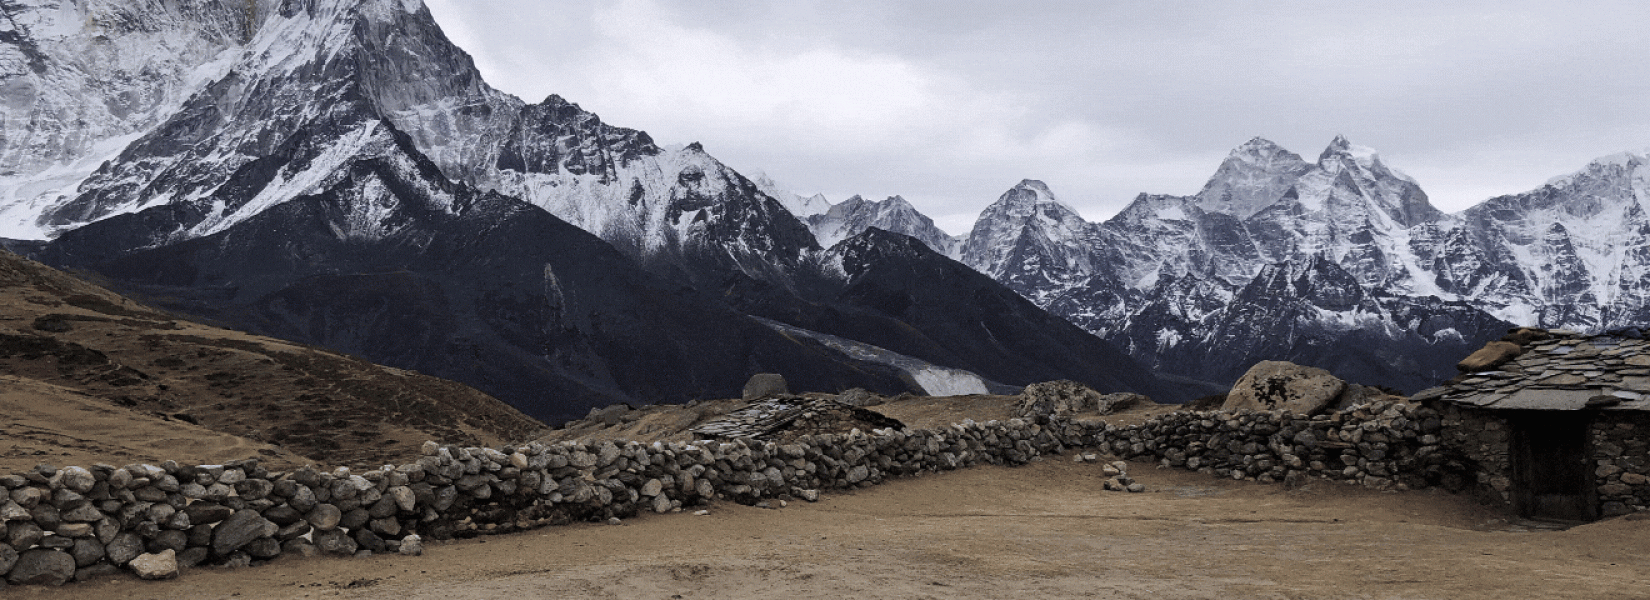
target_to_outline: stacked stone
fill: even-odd
[[[1436,410],[1407,404],[1381,402],[1345,411],[1307,417],[1282,411],[1176,412],[1137,425],[1105,432],[1101,446],[1126,459],[1154,459],[1164,466],[1190,469],[1222,477],[1270,482],[1300,483],[1310,477],[1349,481],[1376,488],[1425,486],[1446,476],[1451,461],[1441,445],[1442,422]]]
[[[1054,430],[1016,419],[1007,422],[963,423],[936,430],[856,430],[840,435],[804,436],[788,444],[741,439],[726,442],[668,443],[531,444],[501,448],[463,448],[426,442],[418,462],[358,472],[343,467],[328,471],[307,467],[288,472],[270,472],[254,460],[208,465],[163,464],[56,468],[43,465],[27,473],[0,478],[7,494],[0,504],[0,573],[8,582],[56,584],[128,569],[147,577],[168,577],[178,568],[203,564],[254,565],[287,554],[360,555],[392,551],[418,553],[424,538],[442,539],[582,520],[599,521],[631,516],[642,511],[669,512],[717,498],[753,504],[768,498],[817,500],[819,490],[872,485],[890,477],[985,464],[1021,464],[1066,447]]]
[[[1444,428],[1440,434],[1446,446],[1459,452],[1464,463],[1474,465],[1469,476],[1478,489],[1505,502],[1511,502],[1511,460],[1509,452],[1510,423],[1493,411],[1463,410],[1460,406],[1440,402],[1437,406]]]
[[[1645,432],[1650,430],[1650,417],[1642,414],[1618,414],[1594,423],[1592,431],[1592,441],[1596,463],[1594,474],[1601,503],[1601,512],[1607,516],[1625,514],[1650,507],[1650,439],[1646,438]]]
[[[1609,335],[1588,336],[1561,330],[1520,330],[1530,334],[1509,334],[1510,341],[1492,342],[1457,366],[1466,373],[1446,385],[1422,391],[1413,397],[1416,402],[1439,400],[1473,406],[1508,409],[1573,410],[1586,407],[1615,411],[1650,411],[1650,341],[1635,336]],[[1523,339],[1518,335],[1540,335],[1539,339]]]
[[[747,439],[685,443],[537,443],[499,448],[465,448],[426,443],[417,462],[358,472],[347,469],[270,472],[253,460],[194,466],[177,464],[49,468],[0,478],[0,575],[13,583],[58,583],[126,569],[152,577],[169,576],[167,565],[252,565],[285,554],[358,555],[385,552],[420,553],[423,538],[443,539],[580,521],[612,521],[648,511],[664,514],[719,498],[749,504],[796,498],[814,501],[822,490],[868,486],[895,477],[988,464],[1018,465],[1077,446],[1235,479],[1297,483],[1316,476],[1380,488],[1425,486],[1451,474],[1459,460],[1442,450],[1448,416],[1432,408],[1399,403],[1377,403],[1310,417],[1280,411],[1174,412],[1128,427],[1054,417],[1045,426],[1025,420],[964,422],[933,430],[882,429],[800,437],[785,443]],[[1594,430],[1596,445],[1619,444],[1622,456],[1597,471],[1610,501],[1643,505],[1646,449],[1629,428],[1616,424]],[[1145,489],[1127,476],[1126,464],[1110,463],[1108,485],[1133,492]]]

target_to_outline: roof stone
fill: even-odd
[[[1412,401],[1439,401],[1491,409],[1560,410],[1580,410],[1584,408],[1650,411],[1650,341],[1637,329],[1595,334],[1586,334],[1565,330],[1526,329],[1513,330],[1500,340],[1491,343],[1458,366],[1467,372],[1440,386],[1412,395]],[[1520,347],[1520,352],[1509,352],[1509,342]],[[1501,360],[1482,360],[1490,354]]]

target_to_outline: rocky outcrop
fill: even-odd
[[[1079,415],[1103,415],[1142,404],[1152,403],[1151,399],[1144,395],[1126,392],[1103,394],[1080,383],[1062,380],[1030,384],[1022,391],[1014,412],[1018,417],[1045,422],[1051,419],[1068,418]]]
[[[1346,383],[1325,370],[1281,361],[1265,361],[1255,365],[1236,382],[1222,407],[1223,410],[1280,410],[1299,415],[1311,415],[1331,405],[1346,387]]]

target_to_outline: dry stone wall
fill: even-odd
[[[150,464],[59,468],[43,465],[26,473],[0,477],[0,575],[12,584],[59,584],[126,569],[164,578],[149,565],[170,559],[180,567],[208,564],[251,565],[284,555],[416,552],[424,541],[579,521],[624,518],[646,511],[662,513],[720,498],[751,504],[771,498],[818,499],[819,490],[872,485],[892,477],[985,464],[1017,465],[1065,449],[1061,441],[1041,425],[1015,420],[1004,423],[962,423],[944,429],[804,436],[789,444],[754,441],[671,443],[532,444],[498,449],[427,445],[417,462],[367,471],[302,469],[273,473],[252,459],[218,465]]]
[[[815,501],[822,490],[869,486],[891,478],[986,464],[1017,465],[1077,446],[1229,478],[1297,484],[1317,477],[1381,488],[1432,486],[1469,487],[1479,459],[1450,450],[1444,439],[1462,422],[1433,408],[1399,403],[1376,403],[1326,415],[1302,416],[1281,411],[1173,412],[1130,427],[1062,418],[962,423],[934,430],[881,430],[800,437],[786,444],[746,439],[723,442],[671,443],[532,444],[502,448],[464,448],[427,443],[417,461],[358,473],[347,469],[271,472],[253,460],[214,465],[180,464],[39,468],[0,479],[0,576],[13,583],[58,583],[126,569],[153,577],[170,576],[153,563],[249,565],[288,554],[419,553],[423,541],[568,523],[625,518],[643,512],[665,513],[719,499],[754,504],[779,497]],[[1644,500],[1645,449],[1620,424],[1597,430],[1598,444],[1620,444],[1619,471],[1600,468],[1600,480],[1627,487],[1610,498]]]
[[[1610,516],[1650,509],[1650,437],[1650,416],[1640,412],[1607,413],[1593,424],[1591,439],[1595,464],[1594,474],[1603,515]]]
[[[1372,487],[1403,489],[1442,484],[1459,488],[1461,477],[1473,467],[1442,443],[1443,422],[1435,409],[1400,403],[1381,402],[1322,415],[1305,416],[1283,411],[1187,411],[1170,413],[1138,425],[1084,432],[1082,425],[1066,424],[1061,430],[1063,437],[1077,446],[1095,446],[1132,460],[1154,460],[1167,467],[1185,468],[1226,478],[1297,484],[1316,478],[1345,481]]]

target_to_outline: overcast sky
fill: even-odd
[[[872,199],[901,194],[952,234],[966,232],[981,209],[1023,178],[1041,179],[1091,221],[1107,219],[1139,193],[1195,194],[1232,148],[1255,136],[1266,137],[1313,161],[1337,133],[1377,150],[1388,164],[1416,178],[1438,207],[1454,212],[1496,195],[1531,190],[1602,155],[1650,149],[1650,2],[1218,2],[782,1],[678,1],[425,0],[449,37],[472,54],[489,84],[533,103],[557,93],[613,124],[647,131],[662,145],[701,141],[709,153],[748,176],[763,172],[799,194],[823,193],[834,203],[856,193]]]

